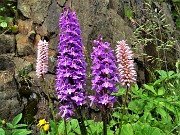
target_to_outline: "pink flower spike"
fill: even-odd
[[[118,64],[118,70],[120,75],[118,76],[120,76],[120,80],[123,86],[124,85],[131,86],[131,85],[136,83],[136,78],[137,74],[134,67],[133,55],[131,49],[130,51],[130,47],[125,43],[127,42],[123,40],[121,41],[117,41],[116,51],[116,55]]]
[[[41,39],[38,43],[38,47],[37,58],[36,73],[36,74],[39,79],[42,75],[43,77],[46,72],[47,74],[48,69],[48,42],[45,41],[47,40],[42,41]]]

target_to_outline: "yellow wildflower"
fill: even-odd
[[[36,125],[40,127],[43,125],[47,123],[45,119],[42,119],[38,121],[40,122]]]
[[[7,121],[3,120],[0,122],[4,125],[6,122]]]
[[[50,127],[48,123],[46,123],[43,127],[44,131],[49,131]]]

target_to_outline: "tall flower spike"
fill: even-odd
[[[136,80],[136,76],[137,76],[134,66],[134,65],[133,61],[134,63],[132,56],[133,58],[133,54],[128,45],[127,43],[126,45],[126,41],[122,40],[123,41],[117,41],[116,55],[117,57],[118,66],[118,70],[120,74],[120,80],[122,84],[122,85],[126,85],[129,86],[133,84],[135,84]]]
[[[56,76],[56,91],[61,103],[60,110],[59,114],[60,114],[62,118],[69,119],[70,119],[72,115],[75,115],[74,111],[75,107],[84,105],[85,103],[86,96],[85,95],[85,91],[83,87],[85,86],[86,72],[86,67],[84,59],[83,51],[83,47],[82,43],[80,25],[76,16],[76,13],[74,12],[69,8],[65,8],[63,13],[61,13],[59,23],[60,32],[59,37],[60,39],[58,47],[58,62]]]
[[[42,75],[43,77],[46,72],[47,74],[48,69],[48,42],[45,41],[47,40],[42,41],[41,39],[38,43],[38,47],[37,58],[36,73],[36,74],[39,79]]]
[[[91,54],[92,64],[93,64],[91,68],[92,70],[92,75],[93,79],[92,80],[92,90],[94,90],[96,91],[95,96],[89,96],[89,98],[91,101],[90,106],[91,104],[92,106],[95,101],[97,103],[99,107],[104,108],[104,107],[107,108],[112,107],[114,102],[116,101],[116,97],[111,95],[112,92],[117,92],[116,85],[116,84],[118,80],[117,73],[117,68],[115,64],[115,58],[113,54],[114,52],[110,47],[110,43],[106,42],[102,42],[102,36],[98,36],[99,40],[94,40],[94,44],[93,51]]]

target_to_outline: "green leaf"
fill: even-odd
[[[145,134],[141,133],[141,129],[143,125],[141,122],[136,122],[138,123],[133,123],[132,125],[134,133],[134,135],[143,135]]]
[[[116,125],[117,124],[119,123],[114,120],[111,120],[109,126],[110,127],[112,127]]]
[[[140,121],[143,122],[151,121],[152,117],[150,112],[146,110],[145,110],[143,115],[144,116],[140,117]]]
[[[18,26],[17,25],[13,25],[11,28],[12,33],[17,33],[18,31]]]
[[[10,123],[6,123],[7,126],[12,129],[13,128],[15,127]]]
[[[1,7],[3,8],[0,8],[0,11],[5,11],[5,7]]]
[[[14,118],[12,123],[14,126],[20,121],[22,117],[22,113],[19,114]]]
[[[160,87],[158,90],[158,95],[161,96],[165,94],[165,90],[164,87]]]
[[[58,131],[56,129],[56,125],[54,121],[52,120],[50,120],[51,133],[53,134],[57,134]]]
[[[0,129],[0,135],[5,135],[5,131],[1,128]]]
[[[168,123],[169,121],[170,123],[172,119],[170,115],[162,108],[158,107],[157,109],[156,107],[156,112],[162,116],[160,117]]]
[[[96,133],[96,125],[94,121],[92,120],[87,120],[86,119],[85,124],[87,128],[88,133],[93,135],[94,134]]]
[[[11,17],[7,17],[6,20],[7,23],[11,23],[13,20],[13,18]]]
[[[24,127],[29,126],[25,124],[18,124],[13,127],[16,128]]]
[[[156,90],[155,92],[154,86],[153,86],[149,84],[150,85],[145,84],[143,85],[145,89],[149,90],[156,95],[157,95]]]
[[[156,71],[160,76],[160,78],[166,78],[167,76],[167,72],[163,70],[156,70]]]
[[[180,28],[180,16],[176,21],[176,26],[179,30]]]
[[[76,134],[81,134],[80,128],[79,127],[75,129],[74,128],[74,132],[76,132]]]
[[[126,114],[127,118],[129,122],[134,122],[139,120],[139,115],[137,114]]]
[[[114,131],[113,131],[109,128],[107,128],[107,135],[114,135]]]
[[[97,133],[98,134],[102,134],[103,126],[103,122],[98,122],[96,127]]]
[[[142,131],[141,132],[145,134],[143,135],[165,135],[160,129],[155,127],[151,127],[150,125],[146,124],[145,126],[144,124]]]
[[[176,73],[173,71],[169,71],[168,74],[168,76],[171,76]]]
[[[64,129],[65,129],[64,125],[64,121],[62,121],[64,120],[60,121],[60,123],[58,127],[58,133],[60,134],[64,134]]]
[[[132,8],[128,6],[124,6],[124,8],[125,16],[129,18],[130,19],[132,19],[133,15],[133,9]]]
[[[147,104],[146,102],[145,109],[149,110],[147,111],[152,111],[153,110],[155,106],[154,105],[154,99],[153,98],[149,98]]]
[[[136,135],[143,135],[145,134],[140,131],[136,131],[135,134]]]
[[[0,25],[1,27],[6,28],[7,27],[7,23],[5,22],[1,22]]]
[[[0,23],[3,22],[5,22],[5,20],[3,16],[0,16]]]
[[[123,125],[122,124],[121,134],[119,135],[134,135],[132,126],[128,123],[129,124]]]
[[[70,121],[66,121],[67,123],[67,132],[68,134],[71,133],[71,126]]]
[[[118,92],[116,93],[113,92],[111,95],[120,96],[124,94],[125,90],[124,88],[120,88],[120,86],[117,86]]]
[[[75,133],[71,132],[67,135],[77,135]]]
[[[137,95],[139,94],[138,90],[139,90],[137,83],[135,86],[131,87],[132,92]]]
[[[144,105],[144,100],[142,99],[138,99],[140,100],[135,100],[131,101],[128,105],[128,109],[129,109],[134,112],[138,114],[141,114],[143,111],[145,104]]]
[[[71,125],[71,130],[72,130],[77,133],[80,134],[81,133],[80,130],[79,124],[77,119],[73,119],[70,121]]]
[[[71,125],[72,130],[76,129],[78,127],[78,123],[77,119],[71,119],[70,123]]]
[[[176,109],[175,106],[168,103],[166,103],[164,107],[170,111],[174,113],[176,113]]]
[[[161,83],[164,79],[157,79],[153,84],[154,86]]]
[[[117,94],[116,92],[116,96],[120,96],[124,94],[125,90],[126,89],[121,88],[121,90],[120,88]]]
[[[12,131],[12,135],[27,135],[32,133],[32,132],[26,129],[17,129]]]
[[[118,119],[122,118],[121,117],[121,113],[117,112],[115,112],[111,115],[114,117]]]
[[[180,2],[180,0],[172,0],[172,2]]]

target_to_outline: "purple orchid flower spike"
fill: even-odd
[[[92,68],[92,90],[96,91],[95,92],[95,95],[88,96],[91,101],[90,104],[91,107],[95,102],[97,104],[101,111],[103,124],[103,134],[106,135],[107,135],[107,120],[108,112],[109,108],[113,107],[113,105],[116,100],[116,96],[112,96],[111,94],[112,92],[117,93],[116,84],[118,81],[118,77],[115,57],[114,56],[114,52],[110,47],[110,43],[106,42],[102,42],[103,38],[100,34],[99,38],[98,36],[98,40],[94,40],[94,44],[93,51],[91,54],[92,64],[91,70]]]
[[[96,91],[95,95],[88,96],[91,101],[90,105],[93,105],[93,103],[97,103],[99,107],[103,108],[104,107],[109,108],[107,107],[112,107],[114,102],[116,101],[116,97],[111,95],[112,92],[117,92],[117,90],[115,86],[118,81],[117,72],[117,68],[115,64],[116,62],[114,55],[114,51],[110,48],[110,43],[106,42],[102,42],[102,40],[103,38],[101,34],[98,38],[100,40],[94,40],[94,44],[93,51],[91,54],[92,64],[91,71],[92,69],[92,78],[93,76],[92,83],[92,90],[94,90]]]
[[[57,95],[60,100],[61,105],[60,110],[60,114],[62,118],[69,119],[74,115],[75,115],[75,107],[79,106],[83,106],[86,102],[84,101],[86,100],[85,91],[83,87],[85,86],[86,74],[86,65],[84,60],[82,40],[81,37],[80,23],[79,25],[78,20],[75,12],[72,12],[71,8],[65,8],[63,13],[61,13],[59,23],[60,32],[59,37],[60,39],[58,47],[58,55],[59,53],[58,60],[56,76],[56,83],[55,88],[56,86]]]

